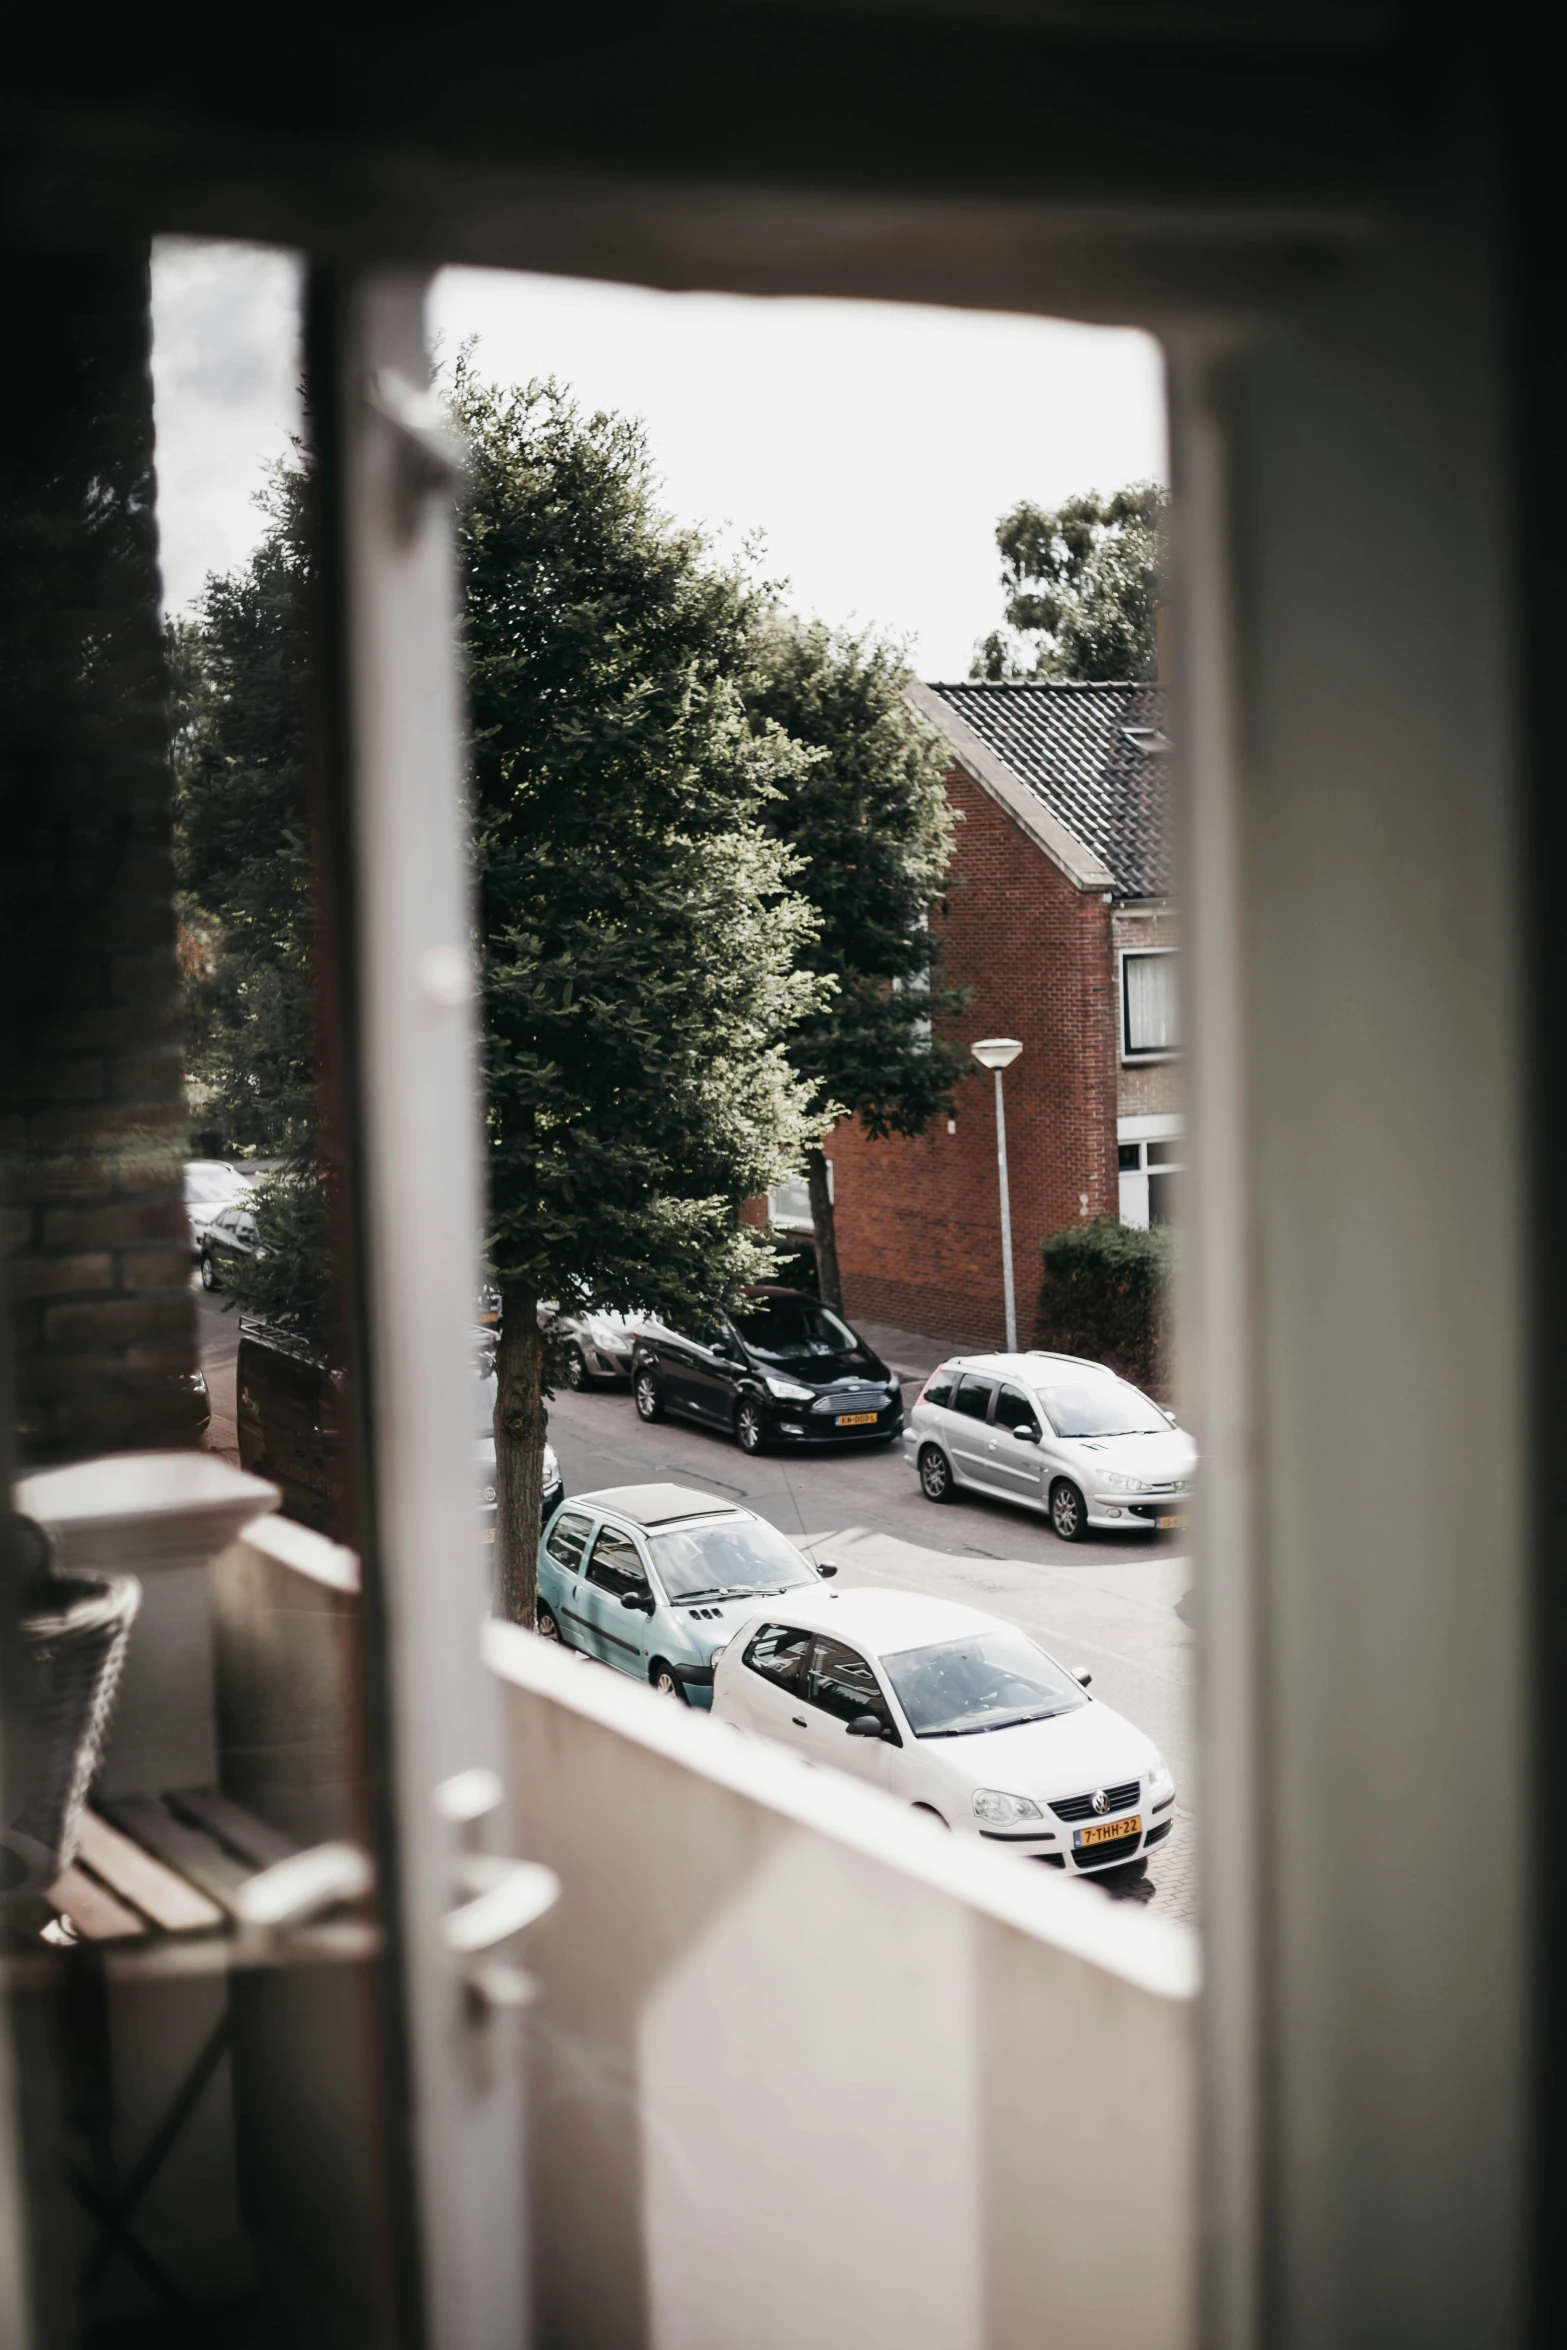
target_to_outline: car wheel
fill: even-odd
[[[939,1827],[950,1832],[949,1822],[932,1806],[923,1802],[914,1804],[911,1808],[914,1812],[926,1817]]]
[[[955,1483],[950,1464],[945,1454],[936,1445],[925,1445],[918,1456],[918,1470],[921,1488],[926,1498],[933,1503],[944,1503],[952,1499]]]
[[[536,1628],[540,1637],[564,1646],[564,1642],[557,1619],[549,1607],[541,1602],[536,1607]]]
[[[664,1405],[658,1381],[650,1369],[642,1368],[635,1372],[633,1380],[633,1396],[638,1415],[645,1423],[660,1421],[664,1415]]]
[[[688,1703],[685,1688],[679,1677],[663,1659],[655,1659],[650,1667],[649,1678],[653,1690],[659,1695],[671,1698],[682,1704]]]
[[[752,1399],[742,1399],[736,1410],[734,1424],[735,1438],[742,1451],[753,1456],[761,1451],[763,1442],[763,1422],[759,1406]]]
[[[1088,1515],[1083,1495],[1077,1486],[1069,1480],[1061,1479],[1051,1489],[1049,1508],[1051,1526],[1059,1538],[1070,1543],[1085,1540],[1088,1529]]]
[[[219,1286],[217,1273],[211,1254],[204,1252],[201,1258],[200,1269],[203,1289],[208,1292],[215,1291]]]

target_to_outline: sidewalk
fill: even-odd
[[[853,1316],[853,1326],[870,1344],[904,1385],[923,1381],[951,1354],[962,1351],[951,1343],[882,1323]]]

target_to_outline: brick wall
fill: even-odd
[[[1098,894],[1080,892],[959,767],[947,777],[948,794],[961,816],[953,863],[960,880],[932,924],[943,940],[940,981],[973,988],[973,1003],[957,1027],[962,1042],[997,1033],[1021,1038],[1025,1051],[1004,1077],[1020,1340],[1030,1343],[1039,1281],[1038,1241],[1079,1216],[1118,1214],[1116,1147],[1117,1033],[1109,909]],[[923,1137],[872,1142],[856,1122],[838,1128],[826,1147],[835,1164],[835,1216],[846,1310],[970,1346],[1000,1343],[1004,1321],[992,1076],[977,1070],[958,1090],[955,1134],[940,1118]]]
[[[147,267],[144,256],[9,256],[6,301],[13,360],[0,401],[0,950],[4,956],[0,1114],[17,1450],[24,1464],[190,1440],[194,1326],[181,1181],[185,1128],[172,899],[168,730],[156,567]]]

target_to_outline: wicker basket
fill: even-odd
[[[141,1584],[131,1576],[94,1574],[54,1575],[46,1566],[32,1576],[20,1625],[21,1719],[13,1739],[14,1794],[21,1799],[6,1826],[18,1836],[51,1854],[57,1869],[72,1860],[79,1837],[82,1815],[107,1737],[115,1695],[141,1597]]]

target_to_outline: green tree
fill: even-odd
[[[303,474],[279,468],[265,496],[266,530],[250,561],[229,578],[210,578],[193,619],[171,627],[176,864],[187,1011],[187,1064],[196,1123],[216,1131],[221,1147],[310,1157],[315,1132],[300,691],[304,658]]]
[[[1029,678],[1070,681],[1152,681],[1158,674],[1156,622],[1161,593],[1163,523],[1169,499],[1161,486],[1147,482],[1126,486],[1106,501],[1093,492],[1071,499],[1053,511],[1023,501],[998,523],[996,536],[1003,563],[1006,628],[991,632],[976,649],[971,675],[986,679]]]
[[[947,754],[905,698],[911,672],[891,643],[775,615],[759,636],[756,675],[747,697],[758,721],[777,727],[815,754],[788,773],[764,820],[799,860],[798,888],[816,910],[820,927],[803,951],[809,970],[836,982],[801,1020],[789,1045],[790,1059],[831,1115],[858,1114],[872,1136],[920,1133],[935,1113],[950,1109],[952,1086],[967,1064],[934,1033],[933,1023],[961,1009],[969,992],[933,986],[938,946],[927,917],[946,886],[955,821],[943,784]],[[842,1296],[825,1153],[818,1138],[806,1153],[821,1295],[841,1309]]]
[[[809,761],[778,727],[750,718],[743,699],[760,605],[742,575],[711,563],[698,535],[672,527],[656,510],[643,434],[625,419],[583,414],[550,382],[500,393],[459,365],[452,404],[470,445],[469,491],[459,519],[484,1001],[490,1254],[502,1297],[497,1410],[497,1564],[505,1613],[533,1621],[547,1366],[537,1307],[546,1300],[683,1314],[728,1297],[772,1264],[764,1238],[737,1223],[737,1205],[796,1166],[812,1132],[808,1086],[790,1066],[783,1040],[825,991],[799,964],[816,924],[791,884],[796,862],[763,823],[773,798]]]

